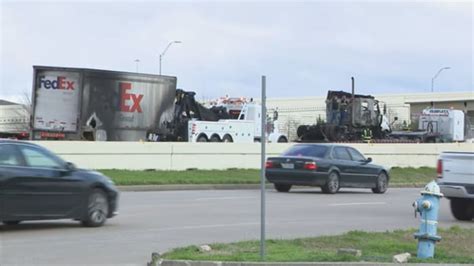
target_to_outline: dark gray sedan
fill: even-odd
[[[362,188],[370,188],[375,193],[385,193],[388,187],[389,179],[389,172],[383,167],[371,163],[372,159],[364,157],[360,152],[353,148],[348,146],[328,144],[298,144],[293,146],[286,151],[279,157],[271,157],[267,159],[265,175],[268,181],[274,184],[275,189],[280,192],[288,192],[293,185],[306,186],[319,186],[324,193],[335,194],[341,187]]]
[[[98,172],[76,168],[73,164],[64,161],[59,157],[40,146],[26,142],[6,140],[0,140],[0,221],[7,225],[14,225],[27,220],[63,219],[69,218],[81,221],[83,225],[94,227],[103,225],[107,219],[116,215],[119,192],[110,179]]]

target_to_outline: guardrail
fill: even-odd
[[[205,169],[254,168],[260,168],[260,143],[243,144],[229,143],[165,143],[143,142],[90,142],[68,141],[36,141],[35,143],[48,148],[66,160],[70,161],[83,168],[102,169],[129,169],[138,170],[149,169],[172,170],[182,170],[190,168]],[[364,153],[368,157],[372,157],[374,163],[389,167],[399,166],[404,167],[420,167],[424,166],[435,167],[438,154],[443,151],[474,151],[474,143],[442,143],[438,144],[348,144]],[[278,155],[293,144],[289,143],[267,144],[267,156]]]

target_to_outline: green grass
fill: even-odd
[[[231,169],[227,170],[199,170],[177,171],[142,171],[120,170],[99,170],[114,180],[117,185],[144,185],[183,184],[255,184],[259,183],[260,172],[256,169]],[[395,184],[407,184],[415,186],[421,186],[432,180],[437,176],[434,168],[429,168],[425,167],[419,168],[400,168],[396,167],[391,169],[390,174],[391,178],[390,183]]]
[[[311,262],[320,261],[324,262],[335,261],[358,261],[391,262],[393,255],[408,252],[412,254],[411,262],[446,263],[474,263],[474,229],[462,229],[456,226],[446,230],[440,229],[439,234],[444,238],[436,245],[435,258],[426,260],[416,259],[417,243],[413,236],[414,230],[399,230],[391,232],[382,232],[378,233],[358,231],[352,231],[342,235],[295,239],[291,240],[266,240],[266,261],[277,262]],[[200,252],[197,246],[192,246],[175,249],[162,255],[166,259],[217,261],[260,261],[259,252],[259,241],[245,241],[228,244],[211,244],[212,251],[204,253]],[[362,251],[362,258],[349,255],[342,256],[337,254],[338,248],[354,248]]]

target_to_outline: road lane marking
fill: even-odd
[[[385,202],[355,202],[353,203],[339,203],[329,204],[329,206],[346,206],[363,205],[381,205],[388,204]]]
[[[254,196],[248,197],[207,197],[194,199],[197,201],[201,201],[218,200],[227,200],[244,199],[256,199],[258,198]]]

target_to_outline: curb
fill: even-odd
[[[260,189],[260,184],[168,184],[166,185],[138,185],[116,186],[120,191],[129,192],[161,191],[175,191],[198,190],[255,190]],[[390,188],[422,188],[425,184],[400,183],[402,184],[396,184],[390,185]],[[265,188],[270,189],[274,188],[272,184],[267,184]],[[298,188],[310,188],[308,187],[298,186]]]
[[[164,260],[158,265],[165,266],[314,266],[363,266],[386,265],[401,265],[396,263],[365,262],[231,262],[209,261],[198,261],[176,260]],[[411,266],[431,266],[454,265],[463,265],[461,264],[438,264],[416,263],[405,263],[402,265]]]

